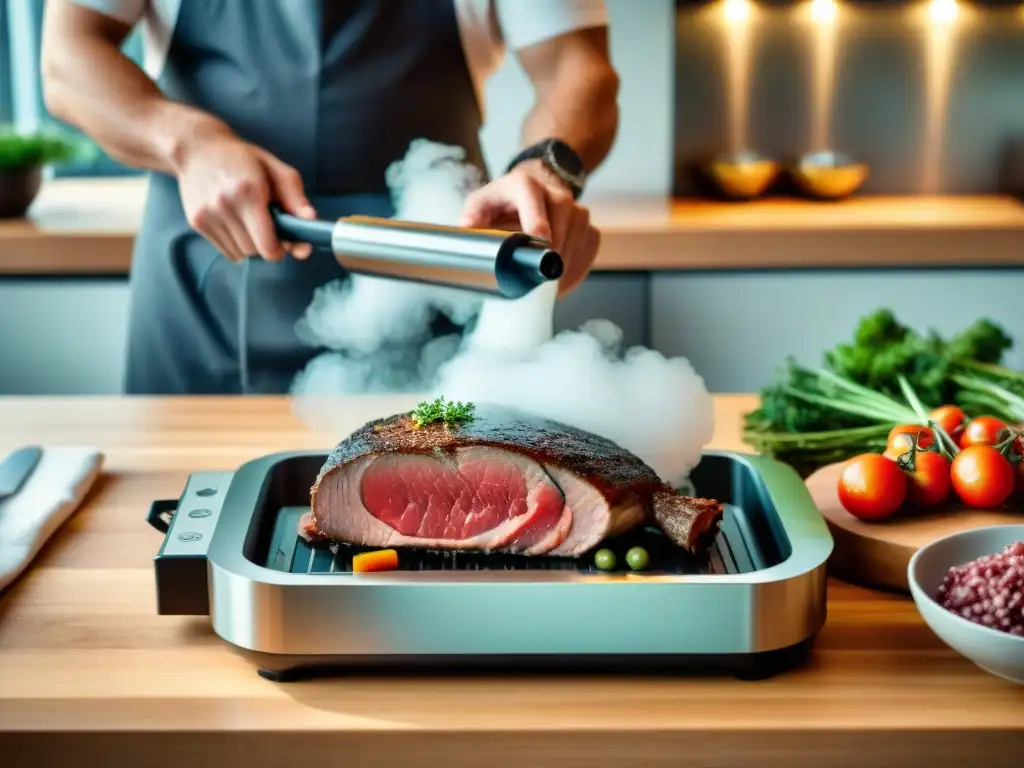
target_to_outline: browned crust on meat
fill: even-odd
[[[688,497],[672,492],[655,494],[652,505],[654,521],[674,543],[690,552],[698,552],[717,534],[724,512],[724,505],[720,502],[712,499]]]
[[[505,407],[478,404],[473,421],[455,425],[433,424],[417,428],[408,413],[397,414],[368,422],[339,443],[327,458],[311,490],[314,513],[303,527],[306,535],[314,538],[322,536],[315,519],[316,497],[319,487],[334,471],[363,456],[393,453],[448,453],[467,445],[486,446],[507,450],[527,456],[541,463],[552,463],[576,474],[595,486],[613,507],[635,496],[663,498],[662,504],[650,503],[656,514],[661,507],[663,516],[679,529],[673,541],[689,550],[700,544],[704,534],[721,518],[721,505],[710,500],[684,498],[668,485],[640,458],[610,440],[564,424]],[[694,502],[683,505],[673,499]]]
[[[617,444],[600,436],[559,423],[507,408],[478,404],[475,418],[470,422],[451,426],[437,423],[417,429],[407,412],[369,422],[339,443],[329,456],[313,488],[314,495],[322,479],[338,467],[368,454],[449,452],[460,446],[477,445],[508,449],[541,462],[552,462],[582,477],[596,486],[611,503],[633,494],[659,490],[667,487],[646,463]]]

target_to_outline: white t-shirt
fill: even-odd
[[[482,110],[484,82],[500,67],[507,49],[518,50],[574,30],[606,26],[609,20],[605,0],[453,0],[468,67]],[[131,25],[143,24],[144,69],[152,77],[157,79],[164,65],[182,0],[72,0],[77,4],[97,11]]]

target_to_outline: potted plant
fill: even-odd
[[[29,134],[0,129],[0,218],[16,218],[24,216],[40,190],[44,166],[66,162],[79,157],[80,145],[73,140],[54,133],[40,132]]]

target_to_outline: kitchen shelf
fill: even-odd
[[[591,203],[593,216],[602,230],[602,251],[598,264],[601,270],[706,270],[791,269],[1024,266],[1024,204],[1011,197],[979,196],[971,197],[863,197],[835,202],[815,202],[792,199],[770,199],[741,203],[725,203],[691,199],[663,199],[621,198]]]
[[[653,232],[662,230],[703,232],[747,230],[766,231],[825,231],[850,228],[891,229],[983,229],[1010,227],[1024,230],[1024,205],[1012,197],[992,196],[971,197],[863,197],[833,202],[816,202],[785,198],[771,198],[749,202],[726,203],[696,199],[619,198],[601,199],[591,204],[603,228]]]
[[[1024,266],[1024,204],[1011,197],[861,197],[839,202],[813,202],[790,199],[767,199],[743,204],[644,196],[598,196],[586,201],[602,234],[602,247],[595,269],[609,271],[750,270],[919,267],[923,268]],[[0,275],[125,275],[130,267],[132,242],[142,216],[146,185],[140,178],[95,180],[65,179],[46,183],[27,220],[0,221]]]

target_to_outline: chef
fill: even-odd
[[[608,154],[616,133],[618,80],[609,58],[604,0],[47,0],[41,61],[45,102],[53,115],[81,129],[117,161],[152,172],[133,259],[126,384],[128,394],[212,394],[285,391],[295,374],[319,351],[302,344],[293,329],[318,286],[345,276],[331,255],[278,240],[266,208],[272,200],[299,217],[332,219],[351,214],[393,216],[384,171],[417,137],[464,148],[469,161],[484,169],[479,134],[483,121],[483,84],[512,49],[533,85],[535,99],[523,125],[521,150],[465,205],[463,226],[517,228],[551,241],[567,263],[560,291],[572,290],[586,275],[597,252],[598,235],[579,199],[587,177]],[[120,44],[139,22],[144,26],[145,60],[142,70],[121,52]]]

